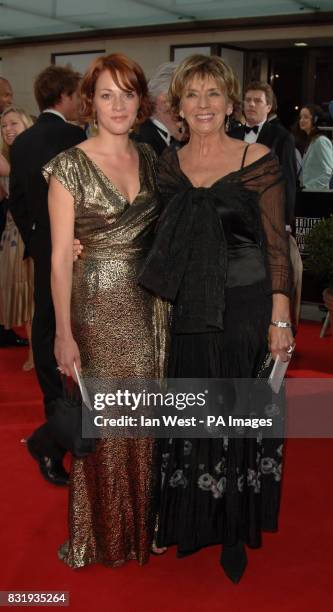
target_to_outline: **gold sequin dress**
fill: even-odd
[[[154,154],[148,145],[140,144],[138,148],[139,158],[140,191],[131,205],[98,166],[80,148],[74,147],[54,158],[44,169],[44,176],[54,175],[74,197],[75,217],[75,235],[84,246],[83,256],[74,265],[72,299],[72,324],[74,336],[79,345],[83,377],[116,378],[156,378],[162,375],[165,354],[166,310],[163,304],[137,284],[138,273],[150,248],[159,208],[156,192]],[[153,439],[121,438],[108,438],[98,441],[96,452],[83,459],[73,459],[71,474],[69,513],[69,540],[62,557],[69,566],[77,568],[97,561],[111,567],[135,558],[141,565],[148,561],[154,526],[155,463],[156,448]]]
[[[9,210],[6,217],[6,224],[2,236],[0,236],[0,324],[9,329],[15,326],[19,326],[32,321],[34,306],[33,296],[34,282],[34,277],[33,262],[31,258],[23,259],[25,247],[17,227]],[[3,178],[4,186],[8,189],[8,178]]]

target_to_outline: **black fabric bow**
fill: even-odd
[[[171,199],[161,216],[155,241],[139,278],[139,282],[154,293],[174,303],[174,329],[176,333],[191,333],[208,331],[214,329],[223,329],[224,291],[226,264],[226,244],[223,228],[214,205],[214,190],[202,188],[195,189],[189,185],[185,190],[178,189],[178,193]]]
[[[222,223],[223,215],[218,211],[230,209],[230,205],[242,215],[245,225],[253,230],[256,244],[261,245],[265,244],[265,237],[260,219],[258,200],[262,191],[279,182],[275,159],[269,154],[263,157],[264,162],[259,161],[252,164],[252,173],[244,169],[241,182],[234,171],[218,180],[209,188],[195,188],[179,166],[177,152],[170,147],[161,156],[158,167],[158,184],[160,195],[164,209],[157,224],[155,237],[152,248],[139,276],[139,282],[147,289],[173,303],[173,331],[177,333],[199,333],[223,330],[223,323],[225,307],[228,260],[228,244],[230,228],[230,221],[226,214],[226,223]]]
[[[227,268],[227,243],[225,233],[218,210],[218,203],[229,202],[231,197],[249,200],[249,192],[221,178],[208,188],[195,188],[180,168],[176,152],[169,149],[159,161],[158,186],[164,208],[157,225],[154,243],[139,277],[139,282],[150,291],[174,303],[173,314],[173,324],[175,333],[199,333],[223,329],[223,316],[225,308],[225,288]]]
[[[256,134],[258,133],[259,127],[258,125],[251,127],[247,125],[244,126],[245,132],[246,135],[252,131]]]

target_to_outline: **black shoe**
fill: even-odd
[[[49,483],[60,486],[65,486],[69,484],[69,476],[64,468],[61,460],[56,460],[46,456],[40,455],[31,447],[31,443],[27,439],[27,448],[30,454],[38,463],[40,471],[43,476]]]
[[[226,574],[232,582],[237,584],[240,580],[246,568],[247,564],[247,557],[244,544],[242,542],[238,542],[235,546],[224,546],[223,549],[220,562]]]
[[[18,335],[12,330],[8,330],[2,329],[0,332],[0,347],[25,347],[29,346],[29,341],[25,338],[23,338]]]

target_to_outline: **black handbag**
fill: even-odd
[[[96,450],[96,440],[94,436],[93,413],[85,404],[82,399],[79,387],[73,380],[62,376],[63,396],[49,402],[46,407],[48,425],[54,438],[58,444],[70,452],[76,457],[81,458],[86,456]],[[83,419],[85,424],[85,437],[83,437],[82,430]]]
[[[271,354],[269,350],[268,349],[258,369],[256,374],[256,378],[261,379],[268,379],[274,365],[274,361]]]

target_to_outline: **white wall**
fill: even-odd
[[[142,65],[148,77],[159,64],[170,60],[170,45],[207,43],[236,44],[241,45],[242,41],[279,40],[289,40],[293,41],[308,38],[333,38],[333,26],[297,26],[286,28],[274,28],[226,31],[195,34],[197,33],[160,35],[140,37],[95,40],[37,44],[28,46],[6,47],[0,48],[0,58],[2,58],[2,74],[9,79],[13,87],[16,103],[35,115],[37,110],[33,94],[33,81],[37,74],[51,62],[51,54],[55,53],[96,50],[104,48],[107,53],[119,51],[123,52],[132,57]]]

